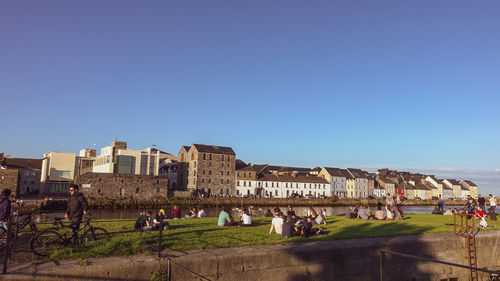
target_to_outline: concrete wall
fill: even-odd
[[[115,198],[124,197],[131,197],[143,199],[150,199],[159,196],[167,196],[168,188],[168,179],[153,176],[143,175],[134,175],[98,173],[88,173],[78,177],[74,182],[80,186],[80,191],[86,196]]]
[[[293,281],[298,280],[350,280],[363,281],[380,280],[380,263],[379,250],[383,249],[442,260],[466,265],[465,257],[464,238],[455,237],[452,233],[411,236],[364,239],[349,239],[345,240],[258,246],[183,252],[169,252],[168,256],[175,262],[211,280],[236,280],[240,281],[251,280]],[[12,267],[8,280],[81,280],[85,278],[89,280],[150,280],[153,273],[165,268],[167,260],[158,260],[152,256],[137,256],[135,257],[120,257],[90,260],[90,264],[86,266],[77,265],[78,261],[62,262],[55,265],[51,263]],[[468,280],[469,270],[439,264],[412,260],[387,255],[384,265],[384,280],[390,281],[395,280],[422,281],[427,280],[452,281]],[[483,231],[477,236],[478,258],[478,266],[494,270],[500,270],[500,231]],[[201,280],[173,264],[172,280]],[[479,273],[479,280],[489,280],[488,275]]]

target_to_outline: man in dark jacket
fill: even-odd
[[[9,198],[11,194],[11,190],[9,189],[5,189],[1,191],[0,206],[0,222],[6,222],[8,219],[11,213],[11,202]]]
[[[70,197],[67,203],[68,209],[64,217],[71,220],[71,227],[73,231],[73,235],[72,240],[74,246],[78,246],[78,239],[77,232],[80,226],[82,219],[83,215],[87,214],[88,208],[88,204],[86,199],[83,194],[78,192],[79,188],[77,184],[72,184],[69,188]]]

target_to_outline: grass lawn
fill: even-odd
[[[320,225],[324,230],[324,235],[305,238],[296,237],[287,239],[275,233],[269,234],[271,218],[253,217],[254,227],[217,227],[217,218],[193,219],[170,221],[171,229],[163,232],[164,236],[162,241],[163,251],[182,250],[188,250],[256,245],[343,239],[409,235],[429,233],[438,233],[453,232],[453,216],[422,214],[407,214],[404,221],[386,221],[351,219],[337,216],[327,218],[328,225]],[[107,229],[111,235],[111,241],[103,245],[99,245],[91,248],[67,249],[60,250],[52,255],[50,259],[70,259],[77,258],[82,259],[103,256],[114,256],[138,254],[152,254],[158,242],[158,231],[153,231],[141,233],[132,232],[134,221],[117,221],[111,222],[93,222],[93,225]],[[491,229],[500,229],[500,221],[492,222],[488,220],[488,223],[497,227]]]

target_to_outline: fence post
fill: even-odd
[[[7,221],[7,235],[5,243],[5,247],[3,265],[3,272],[1,273],[5,274],[7,273],[8,261],[8,260],[10,256],[10,242],[12,234],[12,215],[10,215]]]
[[[172,270],[171,269],[171,262],[170,258],[168,258],[167,271],[168,277],[167,275],[168,279],[166,280],[171,281]]]
[[[379,253],[379,279],[380,281],[384,281],[384,267],[385,257],[385,253],[382,249]]]
[[[159,260],[161,258],[162,244],[162,238],[163,224],[163,216],[160,216],[159,234],[158,249],[158,256]]]

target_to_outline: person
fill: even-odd
[[[326,207],[324,210],[323,208],[323,214],[326,219],[327,215],[328,217]]]
[[[11,190],[9,189],[3,189],[1,193],[0,204],[0,224],[5,228],[3,229],[7,229],[7,222],[11,214],[11,202],[9,198],[11,194]]]
[[[393,220],[394,216],[391,206],[387,205],[386,208],[386,220]]]
[[[206,213],[205,213],[204,209],[199,209],[197,216],[198,218],[202,218],[206,217]]]
[[[218,222],[218,226],[231,226],[235,225],[234,219],[232,217],[229,213],[229,209],[226,207],[224,207],[221,211],[219,215]]]
[[[300,235],[303,237],[307,237],[311,234],[312,230],[312,217],[308,216],[307,217],[300,221]]]
[[[241,221],[239,225],[239,226],[243,227],[247,227],[252,225],[252,218],[248,209],[245,209],[240,219]]]
[[[488,210],[487,216],[488,216],[490,220],[495,221],[497,220],[497,215],[496,217],[495,208],[494,210],[491,206]]]
[[[266,213],[263,215],[266,217],[272,217],[273,215],[270,209],[268,208]]]
[[[433,214],[443,214],[438,205],[436,205],[433,210],[432,213]]]
[[[282,235],[285,238],[289,238],[297,235],[298,231],[299,230],[295,227],[295,223],[294,220],[291,216],[287,216],[286,219],[283,224]]]
[[[140,213],[140,215],[137,219],[134,225],[134,229],[135,231],[139,231],[144,230],[145,225],[146,227],[146,222],[148,219],[148,218],[145,211],[144,213]]]
[[[387,193],[386,200],[386,205],[392,207],[394,204],[394,200],[392,196],[391,197],[390,193]]]
[[[474,214],[474,212],[476,208],[477,204],[475,200],[469,195],[467,195],[466,209],[467,213],[472,214]]]
[[[480,223],[481,227],[486,228],[488,227],[488,225],[485,219],[485,213],[481,207],[479,207],[477,211],[476,209],[475,215],[480,219]]]
[[[369,216],[366,210],[365,206],[361,206],[358,212],[357,218],[363,219],[364,220],[368,220],[369,218]]]
[[[194,209],[189,209],[186,211],[185,218],[192,218],[196,217],[196,212],[195,214]]]
[[[396,206],[400,206],[402,202],[401,197],[402,196],[398,193],[396,197]]]
[[[357,216],[357,214],[354,210],[353,212],[353,207],[348,207],[345,214],[346,218],[356,218]]]
[[[444,215],[451,215],[449,216],[453,215],[453,213],[451,209],[452,208],[448,208],[443,214]]]
[[[159,230],[158,229],[160,228],[160,224],[163,222],[165,227],[166,224],[168,227],[168,222],[165,221],[165,213],[164,209],[160,209],[158,213],[156,214],[155,215],[153,219],[153,229]]]
[[[377,206],[377,211],[375,211],[375,215],[374,215],[376,219],[381,220],[385,220],[386,216],[386,214],[381,208],[381,206]]]
[[[282,211],[277,211],[274,218],[272,219],[271,226],[269,233],[270,234],[272,233],[273,229],[274,229],[277,234],[282,234],[283,224],[284,220],[283,219],[283,214],[280,212]]]
[[[492,211],[494,214],[497,206],[497,203],[495,197],[491,194],[489,194],[489,205],[491,210],[492,208]]]
[[[319,213],[317,217],[312,221],[313,225],[316,224],[320,225],[321,224],[327,225],[325,224],[327,224],[326,219],[323,213],[322,209],[319,209]]]
[[[181,218],[180,211],[175,204],[172,211],[172,219],[179,219]]]
[[[399,207],[396,207],[396,210],[392,211],[394,212],[394,220],[403,220],[402,212],[401,212]]]
[[[445,202],[443,201],[439,201],[438,204],[438,206],[441,212],[444,212]]]
[[[83,194],[79,192],[79,186],[75,184],[71,184],[69,188],[70,197],[67,203],[67,211],[64,218],[72,220],[70,226],[73,232],[72,241],[73,246],[78,246],[78,236],[77,232],[78,232],[83,215],[86,215],[88,211],[88,204],[86,199]]]
[[[142,227],[142,230],[146,231],[155,229],[154,228],[153,221],[151,217],[152,217],[152,212],[151,210],[147,210],[145,213],[146,218],[145,219],[145,226]]]
[[[485,205],[486,201],[484,197],[483,198],[481,194],[478,194],[478,200],[477,200],[479,207],[483,210],[485,210]]]

